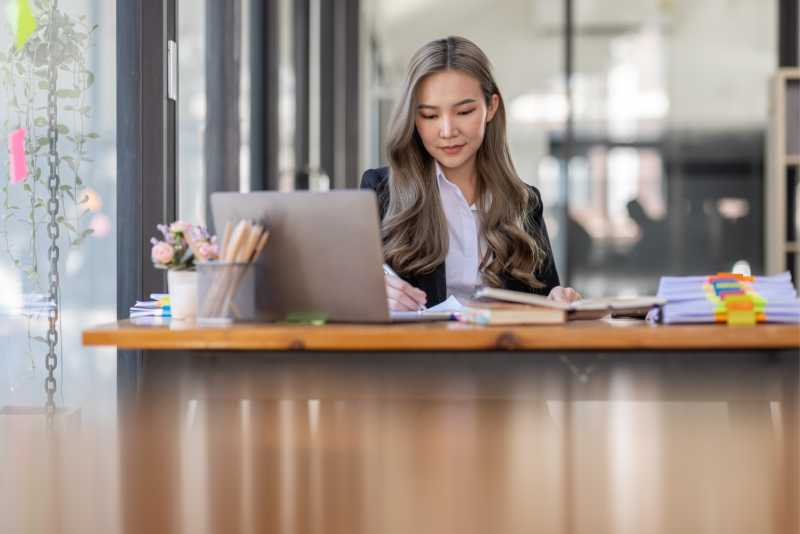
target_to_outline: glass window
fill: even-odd
[[[217,31],[222,27],[208,24],[205,2],[188,2],[186,6],[178,6],[179,80],[178,119],[178,217],[199,224],[208,224],[206,199],[209,193],[205,173],[205,140],[208,103],[206,92],[207,31]],[[292,1],[278,0],[277,5],[279,19],[276,25],[278,32],[279,84],[279,100],[278,104],[279,132],[278,160],[280,190],[289,190],[294,188],[294,73],[292,49]],[[251,178],[250,159],[251,150],[260,150],[251,146],[251,99],[263,95],[251,95],[251,46],[257,46],[262,40],[251,35],[249,20],[252,0],[242,0],[240,13],[241,17],[239,115],[240,148],[239,153],[239,191],[250,191]]]
[[[206,224],[206,193],[204,145],[206,118],[206,40],[205,36],[206,24],[206,2],[192,2],[191,8],[187,5],[179,4],[178,15],[179,93],[178,98],[178,218],[198,224]]]
[[[586,181],[591,184],[589,203],[583,197],[586,189],[570,187],[569,265],[573,283],[589,294],[622,294],[654,292],[661,274],[698,274],[729,270],[738,259],[748,261],[754,273],[762,272],[762,193],[768,78],[776,65],[776,3],[752,0],[731,3],[710,1],[635,2],[624,0],[603,3],[581,0],[575,2],[575,74],[573,82],[575,133],[574,158],[589,158],[588,178],[571,176],[570,183]]]
[[[50,247],[58,253],[59,310],[55,404],[60,408],[111,417],[115,414],[116,354],[115,350],[88,350],[81,347],[81,331],[86,325],[112,322],[116,316],[116,24],[115,3],[84,0],[60,0],[54,21],[58,30],[52,41],[59,49],[56,86],[48,84],[48,69],[51,20],[48,0],[30,1],[34,30],[29,36],[19,32],[30,25],[22,22],[10,31],[0,31],[0,120],[5,140],[16,136],[19,150],[0,150],[0,347],[0,410],[16,407],[44,407],[45,356],[47,351],[50,263]],[[51,117],[57,118],[58,140],[56,147],[59,158],[56,220],[59,237],[51,241],[47,228],[50,204],[48,127]],[[52,114],[47,105],[49,93],[56,96],[57,114]],[[94,398],[104,402],[89,403]]]

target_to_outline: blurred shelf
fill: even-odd
[[[777,70],[772,80],[769,109],[769,126],[767,144],[766,170],[764,183],[765,245],[766,275],[790,270],[796,283],[800,275],[800,248],[797,241],[791,241],[787,231],[797,219],[796,183],[800,161],[800,86],[800,68],[782,68]]]

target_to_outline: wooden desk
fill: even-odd
[[[208,440],[208,503],[233,515],[240,505],[230,496],[230,465],[237,465],[240,450],[258,450],[266,466],[283,465],[287,458],[303,458],[298,473],[329,473],[330,486],[316,486],[313,477],[296,479],[287,489],[263,491],[256,505],[266,522],[288,501],[321,525],[336,524],[335,532],[444,532],[457,523],[459,532],[618,532],[612,509],[628,514],[627,504],[607,500],[619,490],[603,459],[624,452],[607,440],[623,435],[629,455],[651,450],[651,434],[627,434],[616,425],[632,424],[630,418],[617,419],[606,428],[587,414],[599,406],[670,412],[657,431],[663,434],[652,480],[638,478],[636,493],[664,495],[649,512],[627,496],[639,532],[726,532],[725,528],[696,529],[696,519],[710,507],[723,511],[730,525],[769,524],[763,531],[794,534],[798,529],[798,443],[800,327],[652,326],[638,321],[582,322],[540,327],[482,327],[451,323],[305,326],[255,325],[209,328],[192,325],[139,326],[124,321],[84,331],[84,344],[118,346],[119,401],[123,455],[138,459],[123,466],[126,503],[132,503],[131,521],[175,522],[170,506],[181,492],[181,479],[143,469],[152,464],[167,466],[183,463],[188,413],[206,413],[202,440]],[[446,497],[432,489],[428,499],[413,499],[419,480],[452,493],[462,512],[426,504]],[[710,488],[745,488],[726,493],[698,492],[692,471],[719,460]],[[343,516],[340,481],[354,482],[348,471],[370,482],[360,487],[357,504]],[[457,445],[462,432],[476,449],[445,454],[440,443]],[[763,491],[773,497],[742,507],[747,491]],[[712,453],[693,437],[704,433],[723,448]],[[143,446],[141,433],[159,428],[159,439]],[[521,449],[537,451],[543,442],[552,444],[552,452],[520,456]],[[550,504],[529,515],[525,510],[544,495]],[[255,442],[240,436],[245,419],[245,409]],[[604,452],[597,462],[587,461],[595,447]],[[319,504],[304,508],[308,494]],[[222,437],[231,433],[235,447]]]
[[[630,350],[639,349],[670,350],[701,349],[705,350],[778,349],[800,349],[800,327],[796,325],[762,325],[755,327],[729,327],[722,325],[682,325],[660,326],[634,320],[578,321],[563,325],[499,327],[487,327],[451,322],[381,325],[335,324],[320,326],[271,325],[267,324],[239,324],[228,327],[207,327],[186,323],[158,326],[141,326],[126,320],[83,331],[83,344],[89,346],[112,345],[122,349],[197,350],[254,350],[275,351],[298,350],[325,351],[424,351],[549,350]]]

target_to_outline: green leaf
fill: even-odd
[[[93,132],[86,135],[86,137],[90,139],[98,139],[100,136],[96,133]]]
[[[28,183],[24,183],[23,186],[24,191],[28,192],[32,192],[32,189]]]
[[[62,98],[76,98],[80,96],[80,92],[76,90],[72,89],[61,89],[56,92],[56,96]]]
[[[48,82],[44,80],[42,80],[38,82],[37,87],[42,90],[48,90],[49,86]]]
[[[57,129],[60,135],[61,134],[65,135],[69,133],[69,129],[65,125],[61,124],[58,124]]]
[[[76,232],[77,234],[77,231],[73,225],[66,221],[63,222],[63,223],[65,227],[66,227],[73,232]]]
[[[71,191],[71,187],[68,185],[62,185],[58,188],[62,191]]]
[[[87,72],[86,83],[85,88],[87,89],[92,86],[95,80],[95,75],[91,72]]]
[[[46,118],[44,117],[36,117],[34,121],[35,126],[40,127],[45,126],[48,122]]]

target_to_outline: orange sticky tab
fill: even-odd
[[[747,296],[741,295],[730,295],[724,299],[725,307],[729,312],[733,310],[740,311],[753,311],[754,307],[753,302]]]
[[[724,272],[719,272],[711,278],[735,278],[740,281],[754,282],[754,277],[740,274],[736,273]]]

